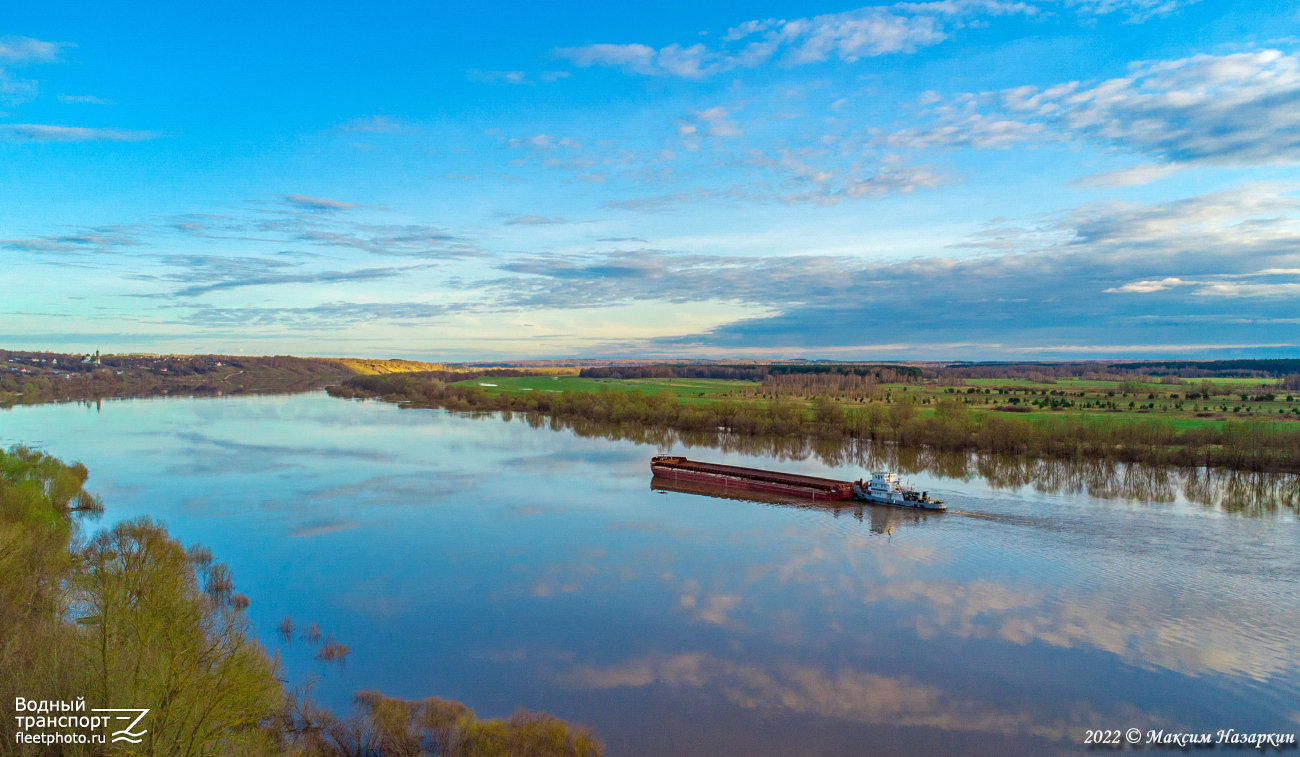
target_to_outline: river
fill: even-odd
[[[465,701],[482,717],[504,716],[521,706],[592,726],[612,755],[1056,754],[1083,751],[1086,729],[1300,732],[1300,539],[1294,478],[1262,481],[1135,469],[1077,470],[987,460],[969,465],[869,450],[843,455],[748,449],[637,443],[494,414],[473,417],[314,394],[126,401],[17,407],[0,412],[0,445],[25,444],[89,466],[89,489],[104,499],[103,525],[143,515],[159,519],[184,543],[203,543],[230,566],[262,644],[281,655],[290,681],[314,680],[315,695],[341,712],[360,688],[410,698],[438,695]],[[701,459],[854,479],[881,458],[907,469],[912,483],[946,500],[951,512],[925,515],[871,507],[805,508],[652,490],[649,457],[664,449]],[[321,663],[301,630],[312,626],[352,650],[343,662]],[[299,631],[286,638],[276,630],[286,616]]]

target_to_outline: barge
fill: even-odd
[[[658,455],[651,459],[651,470],[654,475],[665,479],[707,485],[727,491],[733,489],[789,496],[807,501],[839,501],[853,499],[853,484],[849,482],[802,475],[783,473],[750,468],[693,461],[681,456]]]

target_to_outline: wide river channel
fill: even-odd
[[[612,757],[651,755],[1057,754],[1083,751],[1086,729],[1300,733],[1300,539],[1294,479],[1254,480],[1122,469],[1075,472],[986,461],[985,469],[1018,469],[1012,477],[911,463],[910,482],[946,500],[951,512],[924,516],[876,507],[808,508],[653,490],[648,459],[663,449],[700,459],[850,479],[865,476],[864,460],[812,454],[779,455],[588,436],[495,414],[476,417],[335,399],[318,392],[286,396],[121,401],[24,407],[0,411],[0,445],[24,444],[86,465],[107,509],[91,530],[140,515],[160,519],[183,543],[203,543],[230,566],[261,643],[280,654],[291,683],[316,678],[315,696],[342,713],[357,689],[410,698],[436,695],[465,701],[482,717],[505,716],[521,705],[593,727]],[[352,650],[342,663],[321,663],[300,630],[312,626]],[[298,630],[288,640],[276,630],[286,616]]]

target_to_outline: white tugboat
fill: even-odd
[[[946,510],[946,505],[940,500],[930,498],[927,492],[919,492],[912,488],[903,485],[897,475],[892,473],[873,473],[870,480],[865,482],[860,479],[853,484],[854,496],[858,499],[877,504],[899,507],[928,510]]]

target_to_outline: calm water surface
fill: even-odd
[[[921,473],[910,477],[960,511],[923,517],[880,508],[804,509],[651,490],[648,462],[656,447],[579,436],[496,416],[472,418],[315,395],[22,407],[0,412],[0,444],[30,445],[86,464],[106,506],[104,524],[145,514],[163,520],[182,541],[204,543],[231,567],[263,644],[280,652],[293,681],[318,675],[317,696],[341,710],[358,688],[411,698],[436,694],[466,701],[482,716],[506,716],[519,705],[594,726],[612,755],[1056,754],[1081,751],[1084,728],[1299,732],[1300,525],[1285,506],[1251,518],[1175,498],[1165,502],[995,489],[983,482]],[[274,629],[286,615],[300,625],[312,623],[353,650],[343,666],[319,663],[301,638],[287,643]],[[863,469],[677,447],[691,457],[851,478]]]

